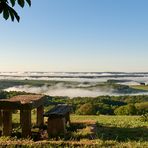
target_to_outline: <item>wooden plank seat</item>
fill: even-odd
[[[61,134],[59,133],[64,133],[62,134],[66,133],[66,124],[69,123],[70,125],[70,115],[71,107],[69,105],[65,104],[59,104],[53,108],[45,113],[44,112],[44,117],[48,117],[48,129],[47,129],[49,137],[50,136],[55,136]]]

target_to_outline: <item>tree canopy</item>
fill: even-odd
[[[2,13],[4,19],[6,20],[10,17],[13,22],[15,19],[19,22],[20,18],[18,14],[14,8],[15,5],[17,4],[21,7],[23,8],[25,5],[26,2],[30,7],[31,5],[31,0],[0,0],[0,14]]]

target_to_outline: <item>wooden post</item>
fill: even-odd
[[[43,118],[44,109],[43,105],[42,105],[38,107],[37,110],[37,125],[39,126],[43,126],[44,122],[44,116]]]
[[[3,131],[2,132],[3,136],[11,136],[12,128],[12,111],[10,110],[3,110],[3,119],[2,120],[3,124],[2,122]]]
[[[70,113],[68,112],[65,117],[66,119],[66,123],[67,125],[67,121],[70,126]]]
[[[20,115],[20,119],[21,121],[20,122],[22,126],[22,137],[25,137],[26,138],[31,136],[31,110],[21,110],[20,113],[21,111]]]
[[[3,118],[2,120],[3,115],[3,111],[1,109],[0,112],[0,127],[2,127],[2,122]]]
[[[23,113],[20,109],[20,124],[22,127],[22,122],[23,118],[22,120],[23,115],[21,114]]]
[[[61,117],[52,119],[48,118],[48,135],[51,136],[55,136],[59,134],[60,133],[64,133],[62,134],[66,133],[65,124],[65,118],[59,118]]]

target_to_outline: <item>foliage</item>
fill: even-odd
[[[145,113],[147,114],[141,115],[140,120],[143,122],[148,122],[148,113]]]
[[[105,115],[112,115],[116,114],[121,115],[141,115],[148,112],[148,96],[140,95],[142,96],[99,96],[94,98],[92,97],[76,97],[71,99],[67,97],[55,97],[47,96],[47,102],[46,100],[45,104],[53,104],[64,103],[72,105],[73,109],[73,113],[79,114],[83,114],[80,112],[80,108],[85,104],[91,104],[93,107],[93,114],[96,115],[102,114]]]
[[[81,106],[80,107],[76,112],[76,114],[83,115],[91,115],[95,114],[94,106],[90,103],[85,103],[87,104],[84,104]]]
[[[95,110],[97,115],[103,114],[110,115],[114,114],[114,110],[112,106],[104,103],[99,103],[95,105]]]
[[[142,90],[148,90],[148,85],[131,85],[133,86],[129,86],[132,88]]]
[[[138,114],[141,115],[147,113],[148,113],[148,102],[142,102],[140,103],[136,103],[135,105],[138,111]]]
[[[25,1],[30,7],[31,5],[31,0],[0,0],[0,13],[3,13],[3,16],[6,21],[10,16],[11,18],[11,19],[13,22],[15,18],[19,23],[20,18],[18,14],[15,10],[14,7],[16,4],[16,3],[21,7],[23,8],[25,4]]]
[[[137,114],[137,110],[134,104],[127,104],[129,105],[122,106],[116,109],[115,109],[114,113],[117,115],[136,115]]]
[[[47,100],[46,98],[44,105],[48,107],[50,104],[55,105],[60,103],[64,103],[69,104],[73,107],[73,113],[78,113],[81,106],[88,103],[92,105],[93,107],[93,114],[96,115],[101,115],[99,114],[108,115],[120,114],[125,115],[141,115],[147,113],[148,113],[148,96],[146,95],[139,95],[137,96],[108,96],[88,97],[74,97],[76,98],[63,97],[57,96],[59,97],[46,96]],[[5,92],[1,90],[3,90],[10,87],[24,85],[32,86],[37,87],[45,86],[45,85],[49,87],[52,86],[56,85],[60,82],[56,81],[36,80],[29,80],[25,79],[27,80],[0,80],[0,98],[9,98],[16,95],[23,94],[27,94],[29,93],[21,92],[14,92],[16,91],[10,92]],[[68,86],[69,86],[70,82],[63,82]],[[133,107],[134,112],[135,113],[131,112],[132,108]],[[121,112],[121,113],[118,112],[122,111]]]

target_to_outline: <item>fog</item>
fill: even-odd
[[[119,83],[119,84],[128,85],[138,85],[142,82],[143,82],[148,85],[148,73],[117,73],[107,72],[109,73],[101,72],[98,73],[94,72],[87,72],[89,73],[77,72],[72,73],[66,72],[0,72],[0,79],[3,80],[39,80],[56,81],[60,81],[53,86],[49,86],[45,85],[41,87],[37,87],[26,85],[16,86],[5,89],[7,91],[23,91],[32,93],[36,93],[49,95],[54,96],[61,96],[78,97],[78,96],[85,97],[94,97],[102,95],[122,95],[124,94],[115,93],[114,89],[108,88],[95,87],[95,85],[99,83],[106,82],[109,80],[125,80],[125,83],[124,81]],[[77,82],[75,83],[66,83],[67,81],[70,82]],[[137,93],[140,94],[148,94],[146,93]],[[132,95],[136,95],[134,94],[129,94]]]
[[[39,80],[64,81],[69,81],[86,82],[106,82],[106,81],[111,79],[120,80],[128,80],[133,81],[133,83],[138,83],[136,84],[143,82],[147,84],[148,84],[148,73],[127,73],[119,72],[121,73],[113,72],[81,72],[0,72],[0,80]],[[129,83],[130,86],[132,83]]]
[[[115,93],[113,89],[109,88],[105,89],[93,88],[95,89],[90,88],[92,89],[87,89],[83,87],[84,88],[68,88],[61,85],[63,84],[60,84],[56,85],[52,87],[47,86],[45,85],[41,87],[32,87],[28,85],[26,85],[16,86],[5,89],[5,91],[23,91],[31,93],[43,94],[53,96],[67,96],[71,98],[76,97],[94,97],[106,95],[115,96],[124,95],[126,94]],[[148,93],[146,92],[141,92],[143,93],[139,93],[127,94],[125,95],[145,95],[143,94],[147,95]]]
[[[32,87],[28,85],[26,85],[16,86],[5,89],[5,91],[23,91],[33,93],[43,94],[53,96],[67,96],[71,98],[80,96],[81,97],[94,97],[102,95],[113,95],[113,93],[112,89],[108,89],[104,90],[100,89],[92,89],[88,90],[90,89],[80,88],[68,88],[61,85],[63,84],[59,84],[57,85],[56,85],[52,87],[47,86],[45,85],[41,87]],[[115,93],[114,95],[116,95]]]

